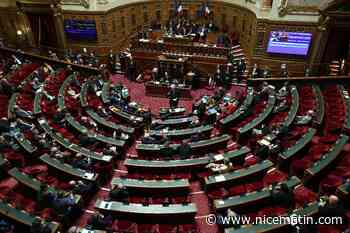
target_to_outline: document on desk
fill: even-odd
[[[224,175],[217,175],[219,176],[215,176],[215,181],[218,182],[225,181],[226,179]]]

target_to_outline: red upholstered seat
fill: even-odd
[[[315,201],[317,198],[317,194],[313,192],[304,186],[300,185],[296,187],[293,192],[294,194],[294,199],[297,206],[303,206],[308,203]]]
[[[138,224],[137,227],[137,233],[150,233],[157,232],[158,230],[158,229],[157,225],[149,224]]]
[[[266,174],[263,179],[263,185],[266,186],[271,185],[271,184],[280,182],[287,179],[287,175],[284,173],[276,169],[270,169]]]
[[[345,178],[349,178],[350,176],[350,172],[349,167],[343,166],[338,166],[335,170],[330,173],[333,174],[337,176]]]
[[[240,195],[244,193],[246,193],[246,189],[245,185],[236,185],[234,186],[229,188],[228,191],[230,196]]]
[[[118,232],[126,232],[124,233],[128,232],[132,233],[136,231],[137,229],[137,225],[134,223],[129,221],[123,220],[117,220],[117,221],[116,225],[113,226],[117,228],[118,229],[113,228],[113,230],[116,230]]]
[[[312,162],[310,159],[296,159],[298,160],[294,160],[291,165],[291,168],[294,174],[300,174],[304,172],[307,168],[311,166]]]
[[[333,175],[329,175],[324,179],[322,180],[320,184],[321,186],[321,190],[326,193],[333,193],[336,189],[336,188],[342,184],[344,180],[343,181],[342,177],[337,176]]]
[[[175,233],[177,230],[177,226],[166,224],[160,224],[158,225],[159,233]]]
[[[263,188],[264,186],[263,187],[263,182],[261,181],[254,181],[256,182],[252,182],[245,185],[246,191],[247,192],[251,192],[259,190]]]

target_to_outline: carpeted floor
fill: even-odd
[[[147,96],[145,94],[145,87],[143,83],[132,82],[127,79],[122,75],[115,75],[111,77],[112,82],[115,83],[121,82],[122,83],[129,88],[129,92],[131,96],[131,100],[150,108],[153,114],[158,114],[161,107],[169,107],[169,100],[166,98],[162,98]],[[191,111],[192,103],[200,98],[204,95],[212,95],[215,91],[204,88],[201,88],[197,90],[191,91],[192,100],[179,100],[179,106],[186,108],[187,112]],[[235,93],[235,91],[242,91],[245,89],[241,86],[232,86],[230,92]]]
[[[198,180],[190,182],[190,192],[191,202],[196,204],[198,211],[195,220],[199,233],[218,233],[218,225],[208,225],[206,222],[206,217],[213,212],[210,206],[208,197],[204,191],[204,188]],[[115,75],[110,78],[114,84],[120,82],[129,88],[129,92],[131,96],[131,100],[151,109],[153,114],[158,115],[159,109],[162,107],[169,107],[169,102],[167,98],[161,98],[146,96],[144,84],[142,83],[131,82],[122,75]],[[77,225],[84,226],[91,215],[95,211],[94,206],[97,199],[103,199],[107,197],[110,186],[110,182],[107,182],[94,197],[88,205],[82,217],[77,221]],[[215,90],[209,90],[205,88],[201,88],[191,92],[193,99],[191,100],[180,100],[179,105],[186,108],[188,114],[190,112],[192,107],[192,103],[200,98],[204,95],[213,95]],[[127,169],[124,165],[122,160],[115,163],[115,169],[113,177],[118,177],[127,174]],[[126,157],[137,157],[136,146],[136,140],[133,145],[130,146],[126,152]],[[237,91],[241,92],[245,91],[245,87],[233,85],[230,91],[233,95]],[[213,134],[219,133],[218,129],[214,129]],[[234,142],[230,141],[230,146],[234,146]],[[224,151],[218,151],[219,154]]]

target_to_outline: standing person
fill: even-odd
[[[179,96],[177,90],[176,91],[176,87],[173,83],[170,87],[171,88],[169,92],[168,93],[169,102],[170,108],[177,108],[179,100]]]
[[[145,125],[145,131],[148,132],[150,131],[150,129],[152,122],[152,118],[151,111],[149,108],[143,113],[143,117]]]

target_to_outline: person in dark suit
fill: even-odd
[[[125,202],[127,202],[129,197],[129,193],[126,187],[121,184],[120,184],[116,186],[110,191],[109,196],[112,199],[116,201]]]
[[[173,84],[172,83],[170,91],[168,93],[169,102],[170,108],[177,108],[179,100],[179,96],[177,90],[176,91],[176,86]]]
[[[181,159],[188,159],[191,155],[192,151],[191,147],[188,143],[187,141],[183,140],[178,149],[178,152]]]
[[[293,207],[294,203],[293,193],[286,183],[283,183],[279,185],[273,185],[271,189],[271,195],[272,201],[274,205],[282,206],[288,209]]]

